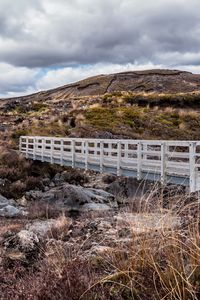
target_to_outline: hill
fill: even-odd
[[[101,75],[88,78],[81,81],[51,90],[41,92],[26,96],[0,100],[0,112],[1,124],[0,128],[1,140],[17,143],[19,136],[24,134],[81,137],[108,138],[158,139],[179,139],[183,140],[194,139],[200,139],[199,121],[200,113],[200,75],[196,75],[188,72],[173,70],[150,70],[146,71],[138,71],[126,72],[108,75]]]
[[[134,92],[159,93],[188,93],[198,91],[200,91],[200,75],[194,74],[187,72],[175,70],[156,70],[140,71],[132,71],[106,75],[101,75],[88,78],[75,83],[62,86],[51,90],[39,92],[31,95],[21,97],[6,99],[9,100],[17,100],[21,101],[32,100],[41,100],[43,101],[59,99],[67,99],[70,97],[79,96],[100,95],[120,91]]]

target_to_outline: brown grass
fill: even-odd
[[[129,207],[122,212],[122,220],[118,220],[117,225],[119,229],[128,228],[131,233],[130,239],[127,243],[117,242],[117,247],[111,247],[99,254],[87,255],[82,245],[67,242],[72,222],[63,216],[58,219],[55,227],[49,232],[45,242],[41,247],[42,255],[40,260],[24,266],[19,263],[11,266],[6,265],[1,266],[0,278],[3,283],[0,287],[1,295],[5,295],[3,299],[21,299],[22,295],[27,299],[69,299],[76,300],[80,299],[117,300],[132,299],[153,300],[157,299],[182,300],[198,300],[200,295],[200,265],[199,200],[188,195],[179,193],[165,195],[162,200],[158,188],[140,199],[141,203],[134,214]],[[38,207],[34,206],[32,210],[36,217],[44,217],[42,206],[38,202]],[[95,235],[85,237],[83,232],[83,243],[89,239],[95,243]],[[93,214],[87,218],[97,218]],[[132,216],[136,217],[133,223]],[[49,217],[55,217],[49,213]]]

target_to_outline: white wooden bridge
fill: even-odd
[[[133,140],[90,139],[70,138],[61,138],[34,136],[21,136],[20,141],[20,151],[26,155],[26,158],[48,162],[76,168],[90,169],[101,172],[118,174],[118,176],[122,175],[136,178],[139,180],[144,179],[159,181],[163,184],[170,183],[184,185],[189,187],[191,193],[200,190],[200,141],[177,141]]]

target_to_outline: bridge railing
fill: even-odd
[[[25,154],[27,158],[74,167],[97,170],[97,171],[114,173],[118,175],[122,175],[136,177],[138,180],[143,179],[158,180],[163,184],[169,182],[189,185],[191,193],[200,189],[200,142],[194,141],[165,141],[131,140],[88,139],[72,138],[62,138],[31,136],[22,136],[20,139],[20,151]]]

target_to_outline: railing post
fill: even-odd
[[[37,159],[36,158],[36,138],[33,138],[33,160]]]
[[[20,135],[19,144],[19,151],[21,154],[22,142],[22,137]]]
[[[85,141],[85,169],[87,172],[88,168],[88,141]]]
[[[44,138],[42,138],[42,147],[41,151],[42,149],[41,154],[42,158],[42,162],[44,162]]]
[[[75,166],[75,140],[72,140],[71,145],[72,150],[71,148],[72,151],[72,168],[76,167]]]
[[[166,182],[166,142],[162,142],[161,145],[161,184],[165,184]]]
[[[51,164],[53,164],[53,153],[54,145],[54,141],[52,137],[51,142],[51,148],[50,152],[51,150],[50,154],[51,152],[51,158],[50,156],[51,160]]]
[[[142,176],[142,168],[141,170],[142,162],[142,146],[141,142],[138,142],[137,147],[137,180],[141,180]]]
[[[120,176],[121,174],[120,169],[121,165],[120,167],[121,163],[121,144],[120,140],[117,144],[117,176]]]
[[[28,149],[29,141],[28,143],[29,140],[27,136],[26,138],[26,159],[28,159],[28,150],[29,148]]]
[[[196,190],[196,169],[195,165],[196,153],[196,144],[195,142],[191,142],[189,146],[189,162],[190,178],[190,193],[195,192]]]
[[[143,152],[144,150],[143,159],[146,160],[147,158],[147,145],[145,142],[143,145]]]
[[[103,146],[103,141],[100,141],[100,173],[103,173],[103,149],[104,151]]]
[[[60,156],[60,163],[62,167],[63,165],[63,150],[64,152],[63,147],[63,139],[61,139],[60,144],[60,153],[61,151]]]

